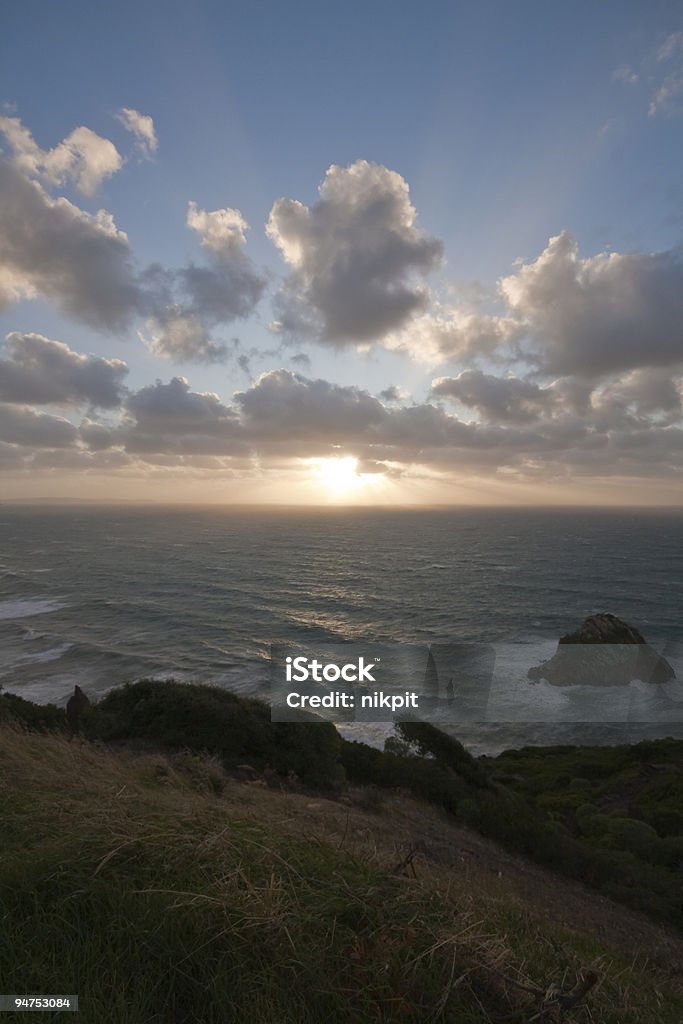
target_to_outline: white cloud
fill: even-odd
[[[196,202],[189,201],[186,225],[199,234],[202,247],[208,250],[214,255],[221,258],[232,257],[241,252],[246,242],[246,232],[248,225],[238,209],[225,208],[209,211],[198,208]]]
[[[659,253],[622,254],[613,252],[580,259],[576,240],[566,231],[550,240],[544,252],[533,262],[521,265],[517,271],[500,282],[500,287],[513,315],[519,318],[534,341],[540,366],[550,373],[571,373],[592,375],[644,366],[675,365],[683,361],[683,319],[681,315],[680,297],[683,292],[683,251],[676,249]]]
[[[295,200],[280,198],[272,207],[266,232],[279,249],[292,272],[276,298],[277,323],[284,333],[314,335],[321,341],[339,344],[375,341],[405,325],[413,315],[426,309],[429,292],[414,279],[427,273],[441,262],[442,243],[425,235],[415,224],[416,212],[410,201],[408,187],[402,176],[379,165],[359,161],[346,168],[331,165],[319,190],[320,198],[311,208]]]
[[[141,331],[140,338],[156,356],[175,362],[197,362],[212,363],[224,361],[227,357],[227,345],[213,341],[208,329],[199,317],[181,308],[171,307],[146,321],[149,338]]]
[[[650,104],[648,112],[651,117],[661,113],[671,113],[676,112],[676,101],[683,93],[683,70],[671,73],[666,77],[657,90]]]
[[[640,79],[638,74],[627,65],[622,65],[615,69],[612,75],[612,80],[628,85],[634,85],[638,83]]]
[[[516,318],[461,310],[453,306],[442,306],[434,304],[431,310],[415,318],[399,333],[390,335],[386,340],[386,347],[406,352],[415,360],[433,365],[454,359],[472,360],[481,357],[491,357],[502,347],[512,346],[523,335],[523,326]]]
[[[151,158],[158,148],[158,142],[152,117],[148,115],[144,115],[132,108],[122,107],[115,116],[128,132],[135,137],[138,150],[143,157],[147,159]]]
[[[668,60],[679,52],[683,52],[683,32],[678,31],[669,34],[660,47],[657,52],[657,60],[660,62]]]
[[[64,140],[51,150],[43,150],[35,142],[29,130],[22,125],[20,119],[12,117],[0,117],[0,130],[5,136],[13,152],[15,164],[25,176],[39,178],[47,186],[63,186],[71,182],[85,195],[90,196],[96,192],[102,182],[121,168],[122,160],[114,144],[86,127],[77,127]]]

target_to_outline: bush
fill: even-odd
[[[476,761],[460,742],[430,724],[405,720],[397,723],[396,728],[401,738],[410,745],[416,748],[420,754],[434,757],[439,763],[457,774],[464,780],[477,787],[491,788],[492,784],[486,769]]]
[[[613,841],[617,848],[630,851],[640,858],[646,860],[652,859],[653,855],[659,842],[659,838],[655,830],[649,825],[644,822],[630,818],[615,817],[608,819],[607,832],[607,837]]]
[[[463,823],[468,827],[476,830],[480,828],[481,822],[481,815],[479,805],[473,800],[468,798],[461,801],[458,806],[458,816]]]
[[[39,705],[11,693],[0,693],[0,721],[15,720],[31,730],[41,731],[60,730],[66,730],[67,723],[65,710],[53,704]]]
[[[269,706],[262,701],[242,697],[214,686],[144,680],[115,689],[92,708],[84,725],[88,736],[106,741],[139,738],[156,742],[163,747],[207,752],[218,756],[227,769],[246,762],[258,770],[271,769],[284,776],[292,771],[306,784],[315,788],[335,788],[343,781],[343,772],[339,763],[340,738],[331,723],[306,721],[282,723],[271,723]]]

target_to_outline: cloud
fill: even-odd
[[[648,111],[650,117],[679,113],[681,109],[678,99],[683,93],[683,69],[679,58],[678,65],[667,71],[661,65],[668,63],[683,53],[683,32],[677,31],[668,35],[658,48],[650,50],[640,63],[639,70],[635,70],[628,65],[622,65],[613,72],[612,79],[628,86],[635,86],[641,84],[648,87],[651,95]]]
[[[133,414],[139,427],[146,430],[161,430],[175,432],[186,430],[189,424],[194,429],[200,428],[205,431],[222,430],[226,422],[233,424],[236,419],[235,413],[223,404],[215,393],[193,393],[186,378],[176,377],[166,384],[158,381],[153,385],[147,386],[130,395],[126,403],[126,409]]]
[[[638,369],[604,384],[595,391],[592,398],[593,419],[601,429],[627,428],[646,429],[653,424],[658,426],[677,424],[683,416],[682,393],[682,378],[672,378],[670,371],[662,369]]]
[[[657,60],[660,62],[668,60],[679,52],[683,52],[683,32],[678,31],[669,34],[660,47],[657,52]]]
[[[384,403],[398,403],[406,400],[410,397],[403,389],[396,385],[390,385],[379,392],[378,396]]]
[[[309,436],[337,439],[341,442],[362,435],[371,425],[379,423],[386,413],[380,401],[362,389],[355,387],[344,387],[322,380],[311,380],[286,369],[277,369],[261,375],[249,390],[236,393],[235,401],[241,412],[245,431],[253,438],[267,437],[300,439]]]
[[[123,381],[128,371],[127,365],[119,359],[106,359],[78,354],[61,342],[49,339],[39,334],[12,332],[6,337],[7,359],[0,360],[0,401],[31,404],[88,404],[96,407],[114,408],[120,405],[123,392]]]
[[[442,256],[442,243],[429,237],[415,225],[416,212],[409,199],[408,185],[400,175],[380,165],[359,161],[346,168],[331,165],[319,190],[320,198],[311,208],[295,200],[282,198],[273,205],[267,225],[267,234],[279,249],[292,272],[276,297],[277,322],[283,333],[313,335],[322,341],[339,344],[375,341],[405,325],[413,315],[425,309],[429,301],[426,289],[414,280],[438,266]]]
[[[615,69],[612,75],[612,80],[628,85],[634,85],[638,83],[640,79],[638,74],[627,65],[622,65]]]
[[[123,446],[127,452],[138,454],[161,453],[181,455],[238,454],[243,450],[237,411],[224,405],[216,394],[191,391],[189,383],[184,377],[176,377],[166,384],[159,381],[130,395],[126,403],[126,418],[120,427],[110,433],[110,444]],[[105,436],[94,434],[89,423],[90,437],[101,447]]]
[[[208,266],[190,264],[176,271],[155,267],[148,271],[147,284],[155,294],[154,315],[148,319],[146,326],[150,336],[149,346],[155,354],[173,361],[218,362],[228,359],[229,347],[223,342],[214,340],[211,333],[216,326],[249,317],[261,298],[266,285],[266,278],[258,273],[244,251],[248,225],[238,210],[228,208],[211,211],[200,210],[194,202],[189,202],[186,225],[199,234],[202,246],[210,261]]]
[[[28,406],[5,404],[0,404],[0,442],[35,448],[62,448],[71,446],[78,440],[78,429],[66,419],[36,411]]]
[[[683,476],[683,432],[680,427],[681,379],[668,387],[665,370],[636,370],[595,386],[566,377],[542,388],[531,382],[476,373],[434,382],[436,395],[454,392],[482,414],[482,421],[465,422],[432,402],[393,406],[361,388],[344,386],[278,369],[264,374],[227,404],[212,392],[193,392],[185,377],[157,383],[128,394],[118,420],[101,421],[90,415],[78,426],[21,406],[0,406],[0,455],[5,466],[16,469],[17,461],[10,449],[13,444],[26,466],[141,475],[156,471],[180,478],[232,477],[236,481],[253,474],[304,472],[308,460],[353,455],[364,472],[395,476],[472,474],[498,481],[567,482],[584,477],[653,477],[675,480]],[[65,448],[63,455],[43,450]]]
[[[265,279],[255,271],[250,261],[245,257],[224,259],[217,268],[189,265],[178,272],[178,279],[192,311],[206,319],[209,323],[230,322],[234,320],[247,318],[253,311],[262,296],[265,286]]]
[[[386,340],[387,347],[408,353],[415,360],[433,365],[456,358],[466,360],[493,356],[500,348],[513,345],[524,334],[524,325],[515,317],[470,312],[456,307],[434,305],[432,310],[417,317],[398,334],[390,335]]]
[[[52,199],[38,183],[25,178],[14,165],[0,162],[0,311],[21,298],[43,297],[55,301],[60,309],[94,327],[116,330],[124,328],[141,305],[141,293],[133,270],[127,236],[117,228],[110,214],[100,211],[94,216],[83,211],[64,198]]]
[[[199,316],[181,307],[170,307],[147,320],[145,325],[149,336],[140,331],[141,339],[155,355],[173,362],[182,362],[215,363],[225,361],[228,355],[227,346],[223,343],[213,341],[208,329]]]
[[[83,126],[74,129],[64,140],[51,150],[43,150],[35,142],[30,132],[17,117],[0,117],[0,130],[5,136],[13,152],[15,166],[26,176],[39,179],[47,186],[62,186],[73,182],[78,190],[88,196],[93,195],[103,181],[122,167],[122,159],[113,143]]]
[[[683,250],[677,249],[659,253],[623,254],[613,252],[582,259],[578,255],[578,246],[571,234],[565,231],[550,240],[544,252],[533,262],[521,265],[517,271],[500,282],[500,288],[513,316],[518,317],[535,344],[536,359],[543,370],[550,373],[595,375],[645,366],[677,365],[683,361],[683,320],[680,314],[680,297],[683,290]]]
[[[248,225],[238,209],[224,208],[211,211],[199,209],[195,201],[189,201],[186,222],[188,227],[199,234],[202,246],[217,257],[230,258],[241,252],[246,242],[246,232]]]
[[[672,73],[665,78],[658,88],[651,101],[648,112],[651,117],[661,113],[673,113],[677,111],[676,102],[679,97],[683,94],[683,69]]]
[[[143,158],[150,159],[157,150],[158,144],[152,117],[148,115],[144,115],[132,108],[123,107],[115,115],[124,128],[135,137],[137,148]]]
[[[439,377],[432,382],[432,392],[435,396],[454,399],[466,406],[477,409],[488,421],[509,423],[529,423],[538,419],[550,408],[554,398],[552,388],[542,388],[534,382],[513,377],[501,378],[486,374],[476,369],[462,371],[457,377]]]
[[[209,265],[188,264],[175,270],[155,264],[141,271],[135,267],[126,234],[117,228],[111,215],[103,210],[92,216],[63,197],[53,198],[44,187],[62,185],[73,178],[82,191],[90,192],[122,163],[113,145],[85,128],[76,129],[62,144],[47,152],[41,150],[18,118],[1,117],[0,124],[14,151],[12,160],[0,160],[0,311],[23,299],[43,298],[53,301],[65,313],[101,330],[124,331],[138,316],[146,319],[150,349],[160,356],[177,361],[217,362],[228,357],[228,346],[212,337],[217,326],[250,316],[265,290],[266,278],[258,273],[244,250],[247,225],[239,211],[229,208],[207,211],[190,202],[186,224],[198,234]],[[122,109],[120,120],[150,148],[155,140],[152,120],[127,107]]]

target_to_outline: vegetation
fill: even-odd
[[[388,802],[415,799],[447,816],[438,828],[465,827],[647,914],[681,927],[683,744],[668,740],[614,748],[530,748],[476,760],[454,739],[423,723],[403,721],[383,751],[342,739],[330,723],[271,723],[268,705],[208,686],[142,681],[113,691],[82,715],[80,737],[69,736],[63,710],[0,694],[1,810],[6,846],[0,869],[3,920],[13,922],[0,939],[0,968],[6,990],[44,989],[53,963],[64,966],[63,981],[54,990],[87,992],[92,1021],[277,1021],[437,1019],[482,1022],[514,1009],[564,966],[579,978],[586,962],[569,939],[562,938],[563,957],[550,957],[525,935],[515,935],[515,949],[501,934],[501,917],[515,917],[507,897],[482,913],[451,899],[449,873],[434,872],[429,885],[405,884],[376,852],[359,857],[344,849],[345,835],[333,842],[284,827],[278,809],[244,814],[229,801],[246,776],[264,800],[274,786],[290,801],[321,793],[378,818]],[[600,1017],[573,1017],[592,1021],[680,1020],[681,1005],[672,1000],[649,1017],[633,1016],[622,998],[618,1014],[605,1003]],[[412,865],[413,853],[399,860],[400,876]],[[146,957],[142,978],[136,967],[142,946]],[[556,928],[543,938],[557,944]]]
[[[226,768],[234,768],[244,763],[256,770],[269,769],[283,776],[293,773],[308,787],[321,789],[333,789],[341,785],[344,776],[340,764],[340,738],[332,723],[317,722],[304,712],[299,712],[300,722],[271,723],[269,706],[263,701],[241,697],[215,686],[144,680],[115,689],[89,709],[83,720],[83,733],[90,738],[111,741],[145,740],[166,748],[204,751],[217,756]]]
[[[87,711],[81,722],[84,736],[112,744],[147,744],[147,748],[211,754],[222,768],[266,772],[292,787],[339,794],[347,783],[366,787],[366,800],[378,802],[378,794],[399,790],[443,809],[456,820],[512,850],[593,887],[610,897],[683,928],[683,833],[683,743],[667,739],[623,747],[582,748],[578,747],[530,748],[505,753],[496,758],[473,758],[458,741],[426,723],[402,721],[383,751],[341,738],[332,724],[316,721],[303,712],[297,722],[271,723],[268,704],[210,686],[144,680],[114,690]],[[36,705],[8,693],[0,697],[0,717],[15,717],[32,729],[65,728],[63,709]]]
[[[561,1017],[567,1021],[607,1024],[679,1024],[683,1000],[665,976],[674,966],[643,958],[548,921],[543,911],[518,898],[513,890],[469,876],[465,887],[452,867],[425,859],[411,874],[395,863],[394,839],[401,834],[401,815],[419,812],[403,797],[382,818],[342,803],[235,782],[215,755],[130,752],[52,732],[26,731],[7,723],[0,725],[0,811],[2,818],[0,973],[6,991],[78,992],[84,1024],[216,1024],[245,1019],[260,1024],[428,1020],[467,1024],[559,1018],[558,992],[569,999],[583,978],[591,990]],[[447,835],[450,826],[421,813],[417,819]]]

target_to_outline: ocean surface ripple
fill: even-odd
[[[527,686],[516,644],[530,645],[545,657],[562,633],[573,630],[590,612],[608,610],[637,626],[650,642],[677,650],[683,635],[683,517],[678,510],[256,508],[27,506],[0,506],[0,685],[32,700],[64,702],[77,682],[94,697],[140,676],[215,682],[239,693],[268,695],[268,647],[275,641],[430,643],[456,641],[491,643],[504,652],[510,680],[497,678],[497,688],[525,683],[523,698],[499,702],[506,719],[458,731],[473,749],[491,751],[522,743],[588,741],[581,725],[553,725],[552,708],[558,694]],[[662,720],[627,736],[679,734],[683,724]],[[611,742],[624,737],[624,723],[596,727],[590,741]],[[364,738],[380,742],[382,731],[368,726]],[[534,705],[539,707],[538,722],[528,720]],[[521,713],[525,700],[537,702]]]

